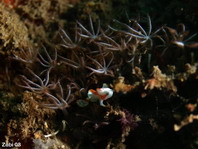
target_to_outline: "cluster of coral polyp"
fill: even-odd
[[[142,74],[139,74],[140,83],[146,84],[144,89],[165,88],[172,90],[174,92],[178,92],[173,82],[175,76],[171,77],[162,74],[158,67],[153,65],[159,65],[165,68],[169,65],[178,65],[177,61],[173,61],[184,57],[185,48],[197,48],[197,43],[187,43],[194,35],[186,39],[187,33],[183,24],[178,24],[179,32],[169,27],[161,27],[153,31],[150,17],[148,16],[147,20],[148,31],[143,28],[140,23],[135,20],[130,21],[131,25],[128,25],[115,20],[114,21],[118,27],[109,26],[108,29],[102,29],[100,25],[100,20],[93,22],[91,16],[89,16],[89,24],[87,27],[78,21],[72,30],[68,33],[62,29],[60,29],[60,36],[63,42],[53,49],[44,47],[40,50],[27,49],[22,51],[12,58],[26,64],[26,73],[20,76],[20,81],[18,85],[31,91],[42,95],[50,101],[42,106],[54,109],[64,109],[70,107],[70,104],[78,99],[84,100],[84,104],[86,104],[87,93],[89,89],[102,87],[102,83],[106,83],[113,88],[113,80],[121,76],[126,77],[128,82],[132,84],[138,80],[132,79],[135,67],[139,66],[139,73],[142,73],[141,69],[150,73],[153,71],[153,78],[146,81]],[[190,58],[192,63],[195,56],[193,51]],[[186,63],[188,62],[185,58],[181,63]],[[152,70],[152,66],[154,66],[154,70]]]
[[[186,97],[181,94],[182,88],[178,88],[176,84],[181,84],[190,78],[194,80],[198,79],[197,68],[197,63],[194,61],[197,57],[195,50],[198,44],[188,41],[196,35],[189,36],[183,24],[178,24],[178,30],[165,26],[153,30],[151,19],[148,15],[146,23],[142,23],[136,20],[130,20],[128,25],[114,19],[114,25],[108,26],[107,29],[102,29],[100,20],[93,21],[90,15],[88,26],[78,21],[71,30],[66,31],[62,29],[59,30],[61,42],[55,48],[47,45],[38,50],[32,49],[25,49],[15,53],[12,59],[19,62],[18,64],[20,68],[24,68],[24,70],[20,70],[21,74],[16,80],[16,85],[21,87],[41,96],[40,108],[59,109],[65,113],[65,120],[69,116],[68,124],[73,130],[73,135],[78,140],[83,141],[86,135],[93,136],[88,139],[96,143],[104,140],[97,136],[98,130],[112,126],[119,130],[114,134],[120,136],[122,140],[116,142],[124,142],[130,131],[135,129],[138,121],[142,118],[148,120],[153,128],[161,130],[160,122],[156,118],[160,111],[159,105],[163,103],[168,103],[171,99],[175,99],[174,104],[178,105],[185,102],[194,101],[191,97]],[[99,100],[89,99],[87,94],[90,89],[95,90],[106,87],[113,90],[115,94],[104,102],[104,106],[99,106]],[[155,104],[143,106],[139,105],[144,99]],[[113,146],[114,140],[108,138],[106,145]],[[76,133],[78,126],[83,128],[79,133],[79,137]],[[73,120],[72,117],[78,116],[80,120]],[[150,114],[143,112],[152,109]],[[110,132],[109,138],[113,137]],[[99,93],[93,92],[97,96]],[[77,125],[72,125],[75,121]],[[186,52],[190,49],[191,53]],[[180,69],[184,72],[179,73]],[[162,97],[164,101],[161,101]],[[89,131],[95,131],[94,133]]]

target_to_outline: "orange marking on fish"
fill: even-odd
[[[104,99],[108,96],[106,95],[101,95],[97,93],[99,92],[95,91],[101,88],[97,88],[96,90],[90,89],[89,91],[93,93],[94,95],[98,96],[100,100],[106,100]]]
[[[93,89],[90,89],[89,91],[94,94],[96,95],[97,93],[97,91]]]

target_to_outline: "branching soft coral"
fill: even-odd
[[[50,83],[50,79],[49,77],[50,71],[47,71],[46,78],[42,79],[40,77],[30,70],[28,71],[33,75],[34,79],[37,79],[38,81],[38,83],[36,83],[33,81],[24,76],[20,76],[24,79],[22,80],[24,84],[25,85],[19,85],[19,86],[27,89],[33,92],[42,95],[40,96],[45,96],[52,102],[50,103],[46,103],[41,105],[43,106],[52,109],[59,109],[64,110],[64,109],[69,107],[69,103],[72,101],[71,94],[71,89],[69,85],[67,85],[68,92],[66,96],[66,98],[62,87],[62,86],[59,81],[57,83],[51,82],[53,83]],[[55,91],[54,95],[52,91],[53,90]]]

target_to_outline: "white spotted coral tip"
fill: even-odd
[[[97,100],[97,98],[100,102],[101,107],[102,106],[106,106],[103,104],[103,101],[108,99],[112,97],[113,95],[113,90],[109,88],[105,87],[103,88],[97,88],[96,90],[92,89],[91,88],[88,92],[88,99],[91,99],[93,102],[93,100]]]

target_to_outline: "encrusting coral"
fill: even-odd
[[[28,30],[25,24],[20,20],[20,16],[18,15],[13,11],[1,4],[0,7],[0,40],[1,38],[0,52],[3,54],[7,52],[8,53],[9,53],[13,50],[14,51],[17,49],[21,49],[31,47],[31,41],[28,36]]]
[[[173,91],[173,92],[177,92],[177,89],[172,80],[171,79],[173,78],[166,76],[164,73],[163,75],[161,71],[156,65],[155,67],[154,65],[152,74],[153,78],[146,81],[145,89],[152,89],[157,88],[161,89],[162,88],[166,88]]]

